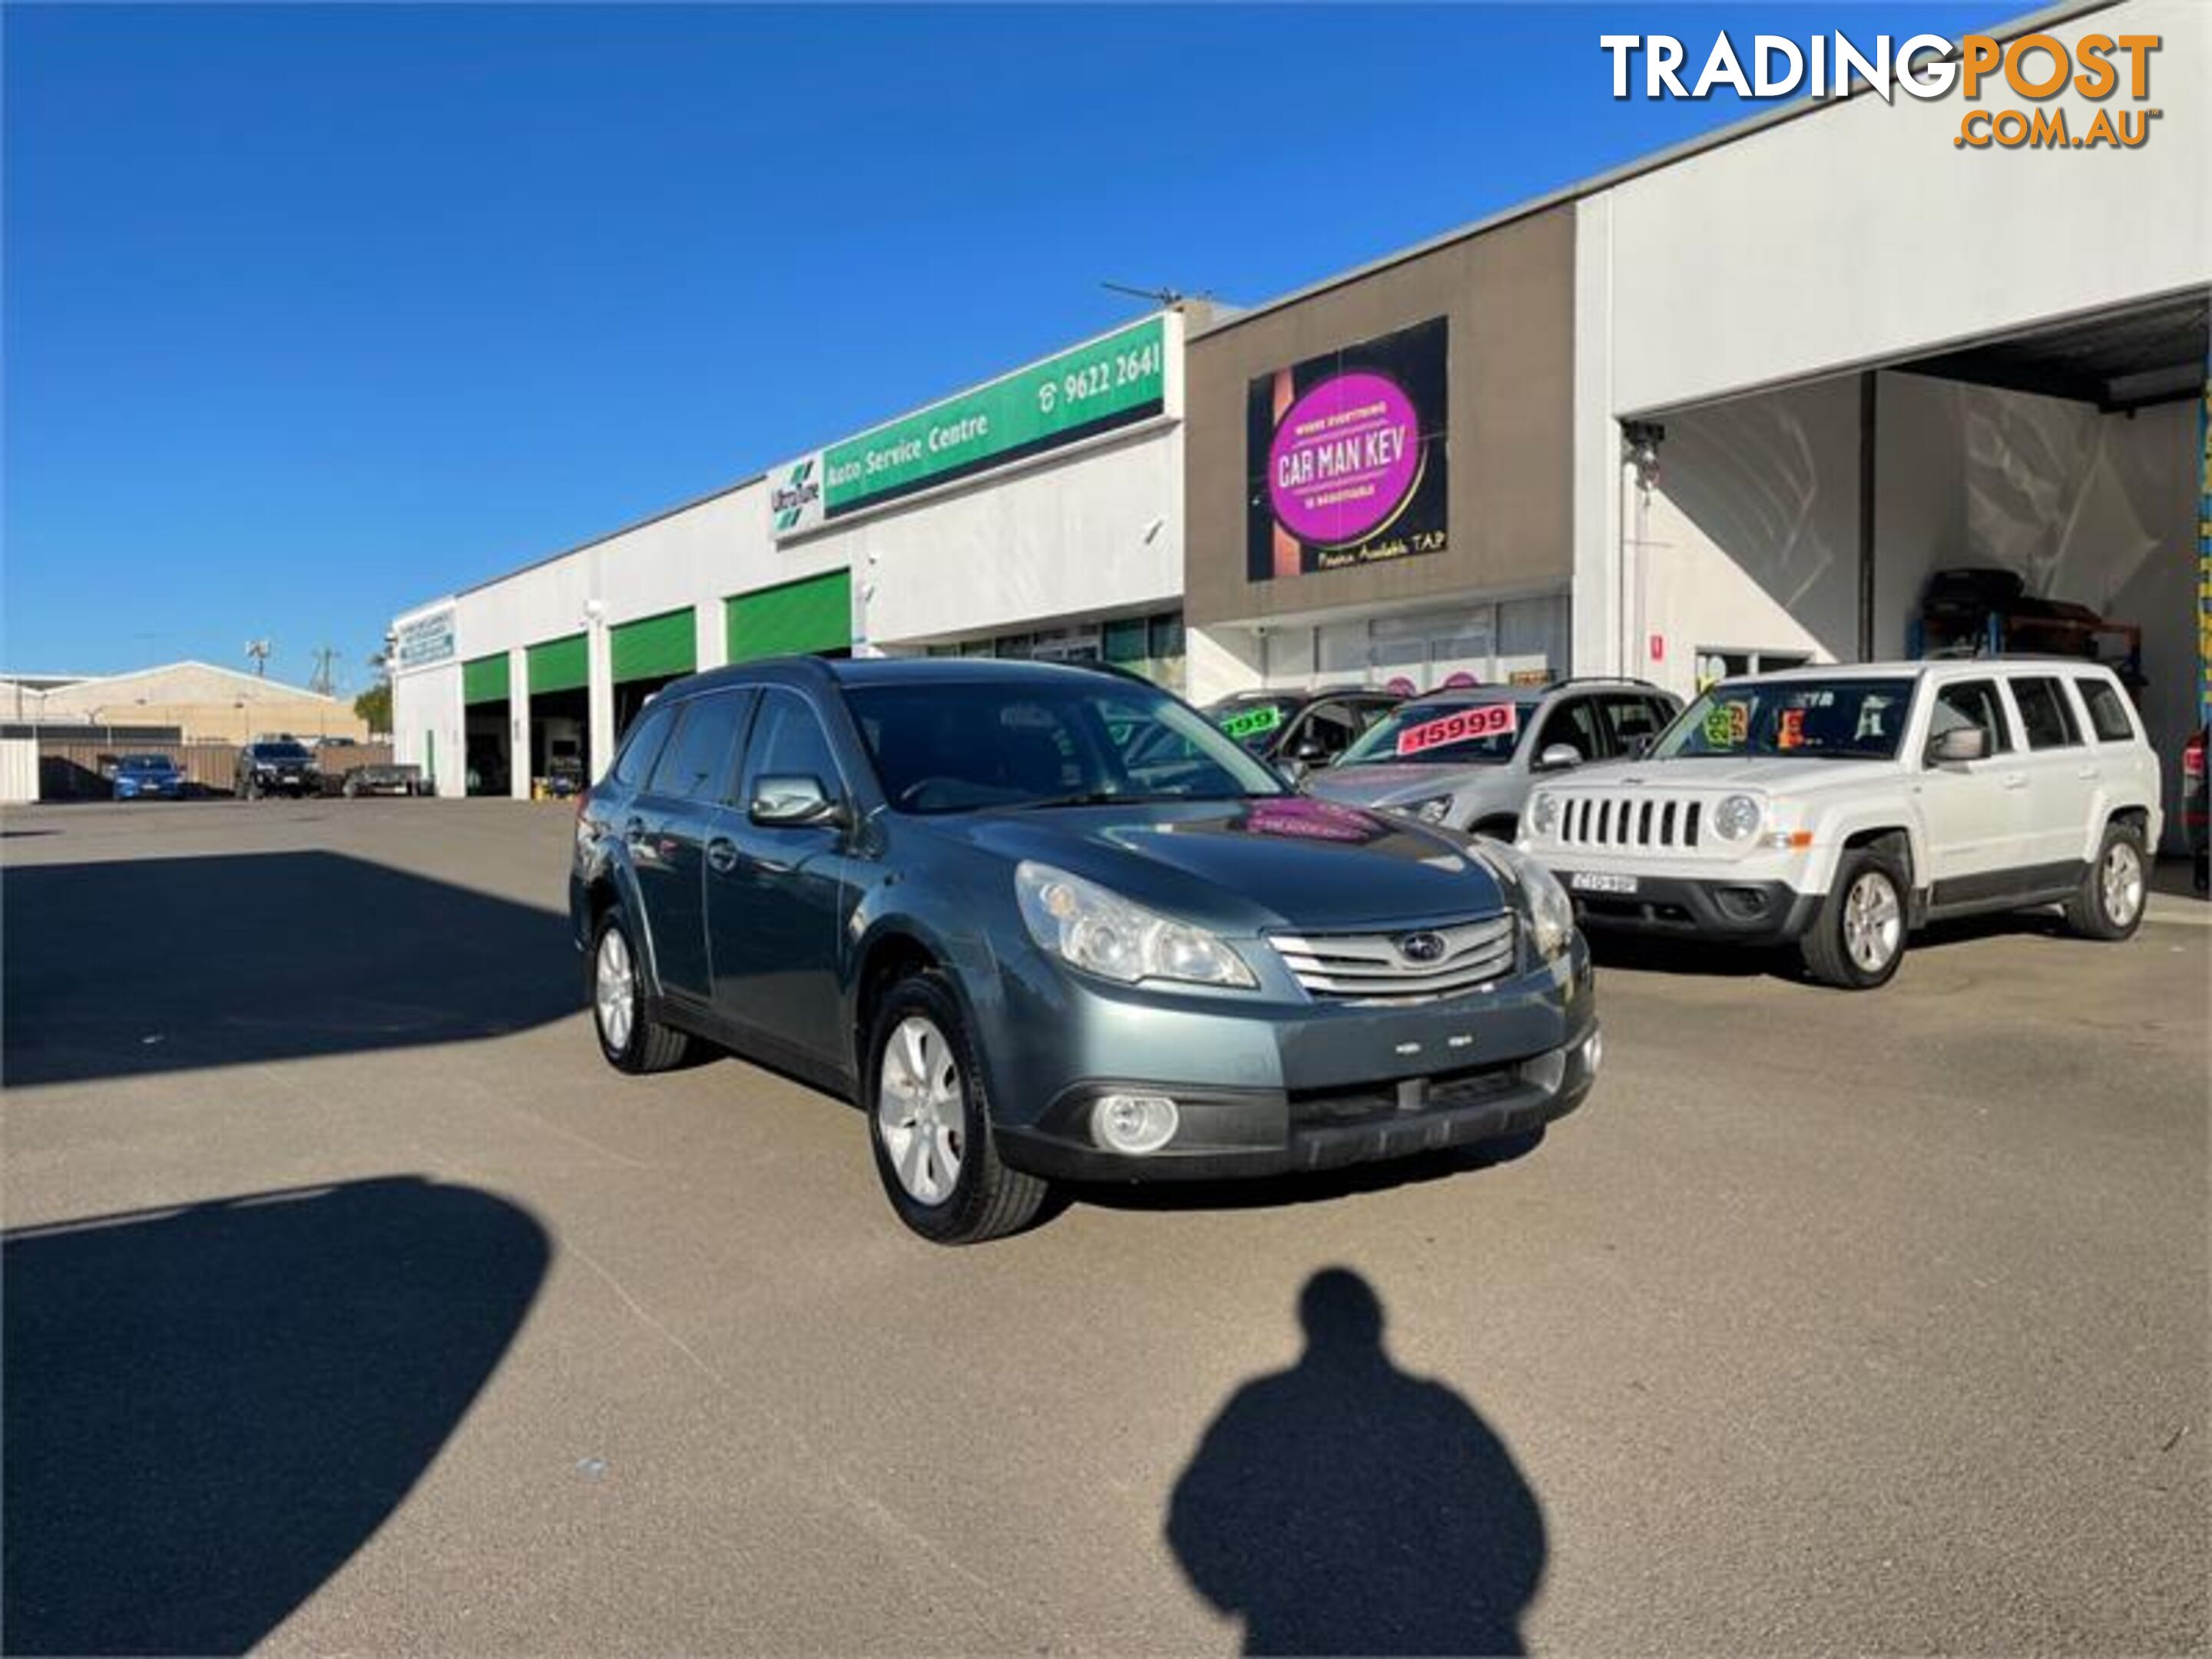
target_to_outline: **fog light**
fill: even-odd
[[[1563,1048],[1542,1054],[1523,1061],[1519,1068],[1524,1079],[1548,1094],[1557,1092],[1565,1079],[1567,1051]]]
[[[1594,1030],[1583,1044],[1583,1060],[1585,1074],[1593,1077],[1597,1073],[1602,1062],[1603,1047],[1601,1030]]]
[[[1163,1096],[1115,1093],[1100,1097],[1091,1112],[1091,1126],[1094,1139],[1105,1149],[1128,1155],[1145,1155],[1158,1151],[1173,1138],[1180,1120],[1174,1101]]]

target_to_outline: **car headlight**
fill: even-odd
[[[1763,820],[1764,810],[1759,799],[1740,793],[1725,797],[1716,809],[1713,820],[1715,830],[1723,839],[1733,842],[1742,842],[1756,832]]]
[[[1547,792],[1539,791],[1533,795],[1529,803],[1527,823],[1536,835],[1550,835],[1557,827],[1559,817],[1559,801],[1557,796]]]
[[[1244,961],[1218,937],[1206,929],[1156,914],[1091,882],[1049,866],[1025,861],[1016,868],[1017,894],[1024,921],[1038,945],[1081,970],[1126,984],[1153,979],[1251,988],[1258,982]]]
[[[1548,961],[1565,952],[1571,941],[1575,927],[1572,901],[1552,872],[1533,856],[1504,843],[1486,846],[1484,852],[1504,866],[1519,884],[1530,938],[1540,957]]]
[[[1453,797],[1448,793],[1415,801],[1401,803],[1390,809],[1399,813],[1413,817],[1421,823],[1435,825],[1445,823],[1453,802]]]

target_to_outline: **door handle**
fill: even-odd
[[[710,867],[719,873],[726,873],[735,868],[738,860],[738,848],[729,838],[717,836],[710,840],[706,849],[706,860]]]
[[[2014,772],[2004,775],[2002,781],[2003,787],[2010,792],[2023,789],[2027,786],[2027,779],[2025,774]]]
[[[645,826],[641,817],[632,817],[625,823],[623,833],[625,842],[633,848],[641,845],[645,838]]]
[[[2079,778],[2085,781],[2094,781],[2101,778],[2101,770],[2094,765],[2081,769],[2076,774]]]

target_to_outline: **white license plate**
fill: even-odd
[[[1591,872],[1578,872],[1571,874],[1569,884],[1572,890],[1592,893],[1632,895],[1638,891],[1638,879],[1636,876]]]

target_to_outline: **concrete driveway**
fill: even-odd
[[[1610,1068],[1589,1106],[1516,1161],[1182,1194],[1088,1194],[1029,1236],[966,1252],[929,1249],[894,1223],[851,1109],[732,1059],[633,1081],[599,1061],[561,915],[568,813],[506,802],[332,802],[19,810],[4,823],[5,1638],[9,1650],[1005,1653],[1529,1649],[1590,1651],[2200,1651],[2208,1641],[2208,945],[2198,907],[2174,899],[2126,946],[2077,943],[2035,917],[1945,931],[1873,996],[1815,990],[1734,957],[1601,956]]]

